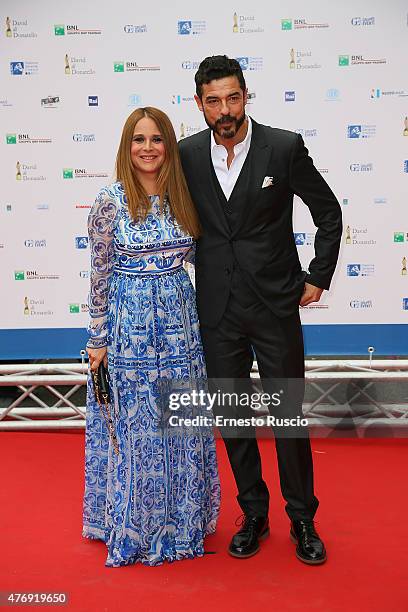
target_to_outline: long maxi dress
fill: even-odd
[[[149,565],[204,555],[204,537],[214,532],[220,506],[220,491],[214,437],[211,429],[179,430],[164,436],[160,412],[159,381],[164,380],[204,379],[205,365],[199,330],[194,289],[182,261],[193,252],[194,242],[175,222],[166,203],[160,208],[158,196],[150,196],[151,209],[144,221],[136,223],[129,217],[125,194],[120,181],[100,190],[89,216],[88,225],[91,254],[91,269],[89,347],[108,346],[108,365],[119,454],[115,453],[105,422],[94,396],[90,378],[88,384],[86,425],[83,535],[88,538],[104,540],[108,550],[106,565],[115,567],[139,562]]]

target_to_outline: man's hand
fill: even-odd
[[[306,282],[305,282],[304,286],[304,290],[299,305],[303,307],[313,302],[318,302],[320,299],[323,292],[323,289],[320,288]]]
[[[107,367],[107,346],[100,348],[86,348],[89,357],[90,367],[93,371],[98,369],[99,365],[103,360],[106,367]]]

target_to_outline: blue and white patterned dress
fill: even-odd
[[[95,348],[108,345],[108,365],[114,404],[116,433],[120,452],[116,456],[89,379],[87,406],[84,517],[83,536],[106,541],[108,552],[106,565],[114,567],[139,562],[149,565],[204,555],[204,536],[214,532],[219,511],[220,493],[214,438],[211,429],[177,430],[165,436],[161,419],[158,382],[164,379],[200,379],[206,375],[193,287],[182,261],[193,252],[194,242],[173,220],[166,205],[161,213],[158,196],[151,196],[151,209],[143,223],[134,223],[129,216],[122,184],[118,182],[101,190],[90,213],[88,224],[91,250],[90,335],[88,346]]]

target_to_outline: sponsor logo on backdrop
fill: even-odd
[[[88,247],[89,242],[89,238],[86,236],[76,236],[75,239],[75,248],[78,249],[87,249]]]
[[[239,63],[242,70],[257,71],[263,69],[263,57],[241,56],[235,58]]]
[[[54,27],[54,35],[56,36],[75,35],[79,36],[88,35],[92,36],[97,35],[102,35],[102,29],[88,28],[83,28],[75,24],[55,24]]]
[[[36,209],[39,210],[49,210],[49,204],[47,203],[40,203],[36,205]]]
[[[95,142],[96,138],[94,133],[87,134],[79,133],[74,133],[72,137],[73,141],[79,143]]]
[[[99,97],[94,95],[88,95],[88,106],[92,107],[99,106]]]
[[[328,174],[329,172],[328,168],[318,168],[318,171],[322,174]]]
[[[348,206],[349,204],[349,199],[347,198],[343,198],[341,201],[342,205],[344,206]]]
[[[400,232],[394,232],[393,237],[394,244],[395,243],[404,243],[406,240],[408,243],[408,232],[402,232],[398,231]]]
[[[387,62],[386,58],[366,58],[362,55],[350,55],[338,55],[338,65],[341,67],[346,67],[356,65],[361,65],[382,64],[386,64]]]
[[[401,274],[402,276],[406,276],[408,275],[407,266],[407,258],[404,256],[401,261]]]
[[[10,61],[10,71],[11,75],[16,76],[30,76],[38,74],[39,70],[39,62],[19,60],[15,61]]]
[[[368,246],[375,245],[377,241],[368,237],[368,228],[355,227],[351,227],[348,224],[345,229],[345,241],[346,245],[364,245]]]
[[[26,296],[23,301],[23,311],[24,315],[31,316],[49,316],[54,314],[53,311],[46,307],[46,303],[44,298],[36,299],[30,298]]]
[[[107,178],[109,173],[103,172],[89,171],[83,168],[64,168],[62,172],[63,179],[68,179],[91,178]]]
[[[281,19],[281,29],[285,31],[301,29],[320,29],[329,27],[329,23],[311,23],[307,22],[305,18],[297,18],[295,19]]]
[[[128,25],[124,25],[123,29],[126,34],[136,34],[147,33],[147,25],[145,24],[136,25],[126,24]]]
[[[373,308],[373,303],[372,299],[351,299],[349,303],[349,307],[353,309],[369,309]]]
[[[37,164],[28,164],[17,161],[16,164],[16,172],[15,176],[17,181],[45,181],[46,177],[42,175],[37,174],[38,170]]]
[[[294,232],[294,238],[296,246],[306,246],[313,245],[315,236],[313,233],[299,232]]]
[[[254,15],[242,14],[237,14],[236,11],[233,15],[233,24],[232,29],[233,33],[252,34],[260,33],[264,32],[264,28],[257,24],[257,20]]]
[[[404,160],[403,165],[403,169],[404,173],[408,173],[408,160]]]
[[[370,125],[354,124],[347,126],[347,137],[350,139],[365,139],[374,137],[376,134],[376,125]]]
[[[360,172],[365,173],[372,172],[373,170],[373,164],[374,163],[371,162],[367,163],[351,163],[349,166],[351,172]]]
[[[6,212],[12,212],[12,205],[10,204],[6,204],[5,207]]]
[[[74,76],[81,75],[91,75],[96,74],[95,70],[89,66],[88,60],[85,55],[80,57],[74,56],[68,56],[68,54],[65,54],[64,59],[64,71],[66,75]]]
[[[381,98],[388,97],[406,97],[408,96],[408,92],[404,90],[400,89],[398,90],[383,90],[379,88],[372,88],[370,91],[370,98],[373,100],[377,100]]]
[[[79,203],[75,203],[75,208],[78,209],[89,209],[93,206],[91,204]]]
[[[326,90],[325,99],[326,101],[335,102],[340,101],[340,92],[338,89],[334,88],[330,88]]]
[[[374,26],[375,24],[375,18],[376,17],[373,16],[369,17],[353,17],[351,20],[351,25],[354,26]]]
[[[374,275],[374,265],[372,264],[352,263],[354,264],[347,264],[346,268],[347,276],[352,277],[368,277]]]
[[[142,96],[139,94],[137,94],[133,93],[135,94],[130,94],[128,98],[128,106],[131,107],[138,107],[142,105]]]
[[[206,20],[180,20],[177,24],[177,31],[178,35],[184,36],[195,35],[203,35],[206,31]]]
[[[317,137],[318,133],[316,128],[309,128],[307,129],[303,128],[299,128],[295,130],[294,131],[299,134],[304,138],[308,138]]]
[[[160,66],[156,65],[140,65],[135,61],[114,61],[113,66],[114,73],[135,72],[156,71],[160,71]]]
[[[374,204],[379,205],[387,204],[387,198],[383,197],[375,197],[373,201]]]
[[[72,314],[86,313],[89,309],[87,304],[83,303],[70,303],[69,306],[69,313]]]
[[[80,278],[87,279],[88,279],[90,275],[90,271],[88,270],[82,270],[78,272],[80,273],[79,274]]]
[[[47,243],[46,239],[25,239],[24,242],[24,246],[28,248],[45,248],[47,247]]]
[[[248,91],[247,96],[247,104],[253,104],[256,98],[256,92],[252,91]]]
[[[291,102],[295,101],[296,97],[295,91],[285,91],[285,102]]]
[[[38,34],[32,30],[27,19],[19,20],[10,18],[8,15],[5,19],[5,34],[7,38],[37,38]]]
[[[182,122],[180,125],[179,136],[179,140],[186,137],[199,132],[203,129],[202,126],[193,126]]]
[[[171,100],[172,104],[175,105],[180,105],[184,103],[189,103],[194,102],[194,97],[192,96],[184,96],[177,94],[176,95],[172,95]]]
[[[52,139],[43,137],[34,138],[29,136],[29,134],[6,134],[6,144],[48,144],[52,143]]]
[[[291,48],[289,53],[290,57],[289,66],[290,69],[318,69],[322,67],[322,65],[313,60],[313,55],[312,51],[308,50],[296,50],[293,48]]]
[[[2,98],[4,99],[0,99],[0,107],[2,108],[6,108],[13,107],[13,104],[6,98]]]
[[[27,280],[60,280],[60,275],[54,274],[48,274],[41,273],[36,270],[26,270],[28,271],[14,270],[14,278],[16,281]]]
[[[41,99],[41,107],[44,108],[57,108],[59,105],[60,101],[60,97],[58,96],[49,96]]]
[[[408,136],[408,117],[406,116],[405,116],[403,124],[404,124],[403,132],[403,136]]]
[[[403,297],[402,304],[402,308],[403,310],[407,310],[408,312],[408,297],[404,298]]]
[[[181,62],[181,65],[182,69],[187,70],[197,70],[201,61],[202,60],[197,61],[191,60],[185,60]]]

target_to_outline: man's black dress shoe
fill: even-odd
[[[290,536],[292,541],[297,544],[296,551],[296,555],[298,559],[307,564],[321,564],[325,562],[327,557],[325,547],[323,543],[315,530],[313,521],[311,520],[306,521],[300,520],[295,520],[291,524]]]
[[[238,558],[247,558],[256,554],[259,550],[259,542],[263,540],[269,536],[269,522],[267,517],[248,516],[244,515],[241,528],[232,538],[229,548],[229,554]]]

